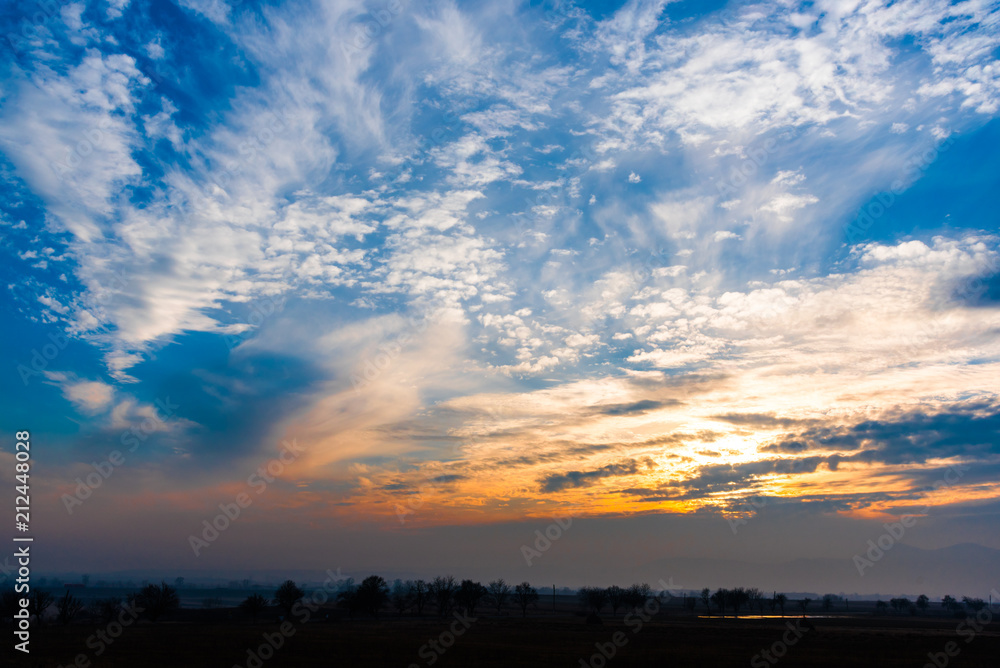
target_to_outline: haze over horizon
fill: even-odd
[[[5,6],[0,85],[0,230],[4,260],[4,433],[31,430],[36,573],[304,571],[497,577],[565,586],[673,578],[678,587],[740,585],[867,593],[975,594],[1000,587],[1000,152],[1000,5],[984,1],[530,2],[100,0],[61,3],[29,20]],[[14,454],[3,449],[2,471],[14,471]]]

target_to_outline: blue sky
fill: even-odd
[[[147,536],[165,567],[192,560],[186,537],[287,441],[304,448],[242,522],[249,534],[281,522],[295,536],[359,531],[373,541],[403,532],[577,517],[614,518],[627,528],[649,514],[697,517],[687,551],[704,554],[752,496],[807,510],[817,521],[852,527],[814,549],[849,557],[880,522],[929,505],[919,547],[975,542],[994,548],[998,466],[998,181],[1000,8],[989,2],[490,2],[56,2],[2,10],[0,163],[7,397],[0,418],[7,432],[29,428],[40,443],[37,494],[66,554],[82,543],[90,569],[131,567],[149,557],[137,546],[109,548],[126,526],[145,537],[152,507],[168,528]],[[64,497],[137,426],[152,425],[141,447],[82,507],[67,513]],[[242,563],[235,539],[193,564]],[[959,483],[935,490],[933,482],[956,464],[971,468]],[[787,535],[781,556],[808,556],[811,548]],[[397,512],[416,497],[422,509],[401,527]],[[156,405],[168,400],[178,408],[165,420]]]

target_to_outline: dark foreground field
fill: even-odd
[[[415,618],[372,620],[323,619],[293,626],[291,635],[279,643],[279,624],[275,621],[253,623],[225,620],[141,622],[127,628],[97,657],[101,641],[91,636],[97,629],[90,625],[48,626],[33,633],[31,657],[16,657],[10,665],[47,667],[78,665],[130,668],[245,667],[380,666],[404,668],[415,666],[458,667],[607,667],[686,666],[705,668],[732,666],[865,666],[921,668],[926,665],[993,668],[1000,666],[1000,623],[992,621],[977,630],[957,619],[904,617],[840,617],[811,619],[814,631],[802,627],[800,638],[786,626],[797,619],[705,619],[692,616],[658,616],[637,629],[637,619],[605,619],[602,626],[587,625],[581,617],[529,615],[529,619],[481,615],[466,628],[456,619]],[[784,655],[780,658],[762,656],[763,649]],[[282,646],[273,651],[265,637]]]

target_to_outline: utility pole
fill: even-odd
[[[556,595],[556,588],[554,583],[552,586],[552,601],[553,611],[555,611],[556,607],[555,597]]]

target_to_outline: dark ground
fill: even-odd
[[[459,636],[450,636],[449,627],[464,629],[452,616],[443,620],[430,613],[421,618],[384,614],[381,619],[347,619],[340,610],[318,610],[309,622],[286,627],[295,630],[272,655],[264,648],[265,661],[249,660],[248,650],[259,650],[266,634],[273,636],[280,628],[274,612],[255,624],[229,609],[182,610],[154,624],[144,620],[128,627],[96,657],[101,642],[91,635],[104,626],[87,620],[63,627],[50,623],[32,633],[30,658],[4,648],[4,665],[47,667],[78,665],[139,668],[371,666],[407,668],[422,667],[601,667],[689,666],[699,668],[738,666],[865,666],[921,668],[930,663],[928,652],[937,655],[938,667],[1000,667],[1000,614],[976,632],[962,620],[941,615],[873,616],[867,613],[810,619],[816,630],[806,630],[792,644],[781,646],[788,624],[796,619],[703,618],[678,610],[663,611],[637,629],[639,618],[613,618],[605,611],[602,625],[588,625],[578,610],[568,606],[560,610],[529,609],[526,620],[513,610],[501,617],[482,610]],[[759,653],[778,644],[773,650],[785,656],[770,663]],[[439,653],[429,646],[431,639],[450,646]],[[603,662],[597,644],[614,655]],[[949,658],[945,653],[951,641],[958,653]],[[614,648],[615,632],[620,645]]]

